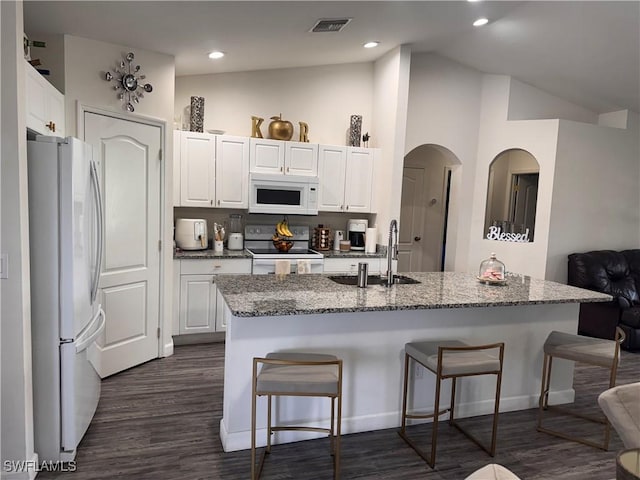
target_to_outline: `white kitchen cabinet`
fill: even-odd
[[[318,176],[318,145],[304,142],[296,142],[267,139],[251,138],[250,145],[250,172],[255,173],[263,173],[281,175]]]
[[[180,286],[180,321],[179,334],[208,333],[216,331],[216,311],[217,289],[214,275],[181,275]]]
[[[46,135],[51,135],[65,137],[65,106],[64,95],[49,83],[35,68],[25,61],[26,101],[26,124],[27,128],[39,134]]]
[[[285,173],[288,175],[309,176],[318,177],[318,144],[314,144],[305,142],[293,142],[289,141],[285,143]]]
[[[179,137],[180,147],[179,153],[180,171],[180,206],[207,207],[214,207],[215,195],[215,186],[216,135],[184,131],[178,131],[175,137]]]
[[[358,270],[358,263],[364,262],[368,264],[368,274],[379,274],[381,267],[381,258],[349,257],[345,258],[331,257],[325,257],[324,262],[324,273],[343,274],[357,274]]]
[[[375,160],[377,153],[377,149],[320,145],[319,150],[319,211],[351,212],[356,213],[367,213],[371,211]]]
[[[318,210],[340,212],[344,211],[345,203],[345,184],[347,153],[347,147],[339,146],[319,145],[319,183]]]
[[[215,183],[215,206],[223,208],[237,208],[248,209],[248,202],[249,138],[224,135],[216,138]]]
[[[225,330],[226,326],[223,321],[222,308],[223,304],[218,300],[216,281],[216,274],[251,274],[251,258],[224,259],[184,259],[179,261],[179,266],[175,266],[179,271],[179,282],[178,317],[177,329],[174,325],[173,333],[182,335],[189,334],[220,332]],[[176,277],[176,272],[174,272],[174,280]]]

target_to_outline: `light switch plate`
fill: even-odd
[[[7,279],[8,277],[8,254],[0,254],[0,279]]]

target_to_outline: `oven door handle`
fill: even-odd
[[[253,259],[253,265],[275,265],[276,260],[282,260],[280,259]],[[311,265],[323,265],[323,259],[303,259],[293,258],[291,259],[282,259],[284,260],[288,260],[292,263],[296,263],[299,260],[308,260]]]

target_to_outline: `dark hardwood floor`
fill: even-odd
[[[219,438],[219,423],[222,413],[224,343],[176,347],[174,356],[153,361],[103,380],[101,399],[94,419],[79,447],[77,457],[77,471],[73,473],[41,472],[37,479],[86,480],[109,480],[124,479],[147,480],[248,479],[250,464],[249,451],[224,453]],[[443,423],[440,428],[436,468],[432,470],[403,442],[394,429],[347,435],[342,440],[342,479],[408,479],[459,480],[487,463],[501,463],[524,480],[545,479],[606,480],[615,479],[615,455],[623,446],[614,431],[609,452],[538,433],[535,428],[536,410],[500,414],[497,455],[493,460],[453,428]],[[262,476],[264,480],[332,479],[332,466],[326,438],[274,447]],[[602,369],[577,365],[574,382],[579,406],[598,413],[596,398],[609,382]],[[617,384],[640,381],[640,355],[623,351]],[[468,427],[488,439],[490,416],[464,420]],[[430,426],[419,426],[426,434]],[[569,423],[559,419],[556,425]]]

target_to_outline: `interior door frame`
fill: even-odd
[[[167,180],[167,160],[169,149],[167,145],[166,120],[156,117],[117,111],[85,104],[77,101],[77,111],[76,118],[78,138],[84,139],[85,135],[84,124],[84,113],[92,113],[111,117],[127,121],[131,121],[160,128],[160,141],[162,152],[160,171],[160,230],[159,235],[162,240],[163,249],[160,251],[159,280],[159,317],[158,326],[161,330],[158,341],[158,357],[172,356],[174,347],[172,335],[172,327],[171,316],[167,314],[166,306],[170,306],[173,297],[165,294],[168,282],[166,273],[170,270],[165,253],[172,240],[167,237],[167,222],[166,199],[167,191],[173,191],[166,186]]]

